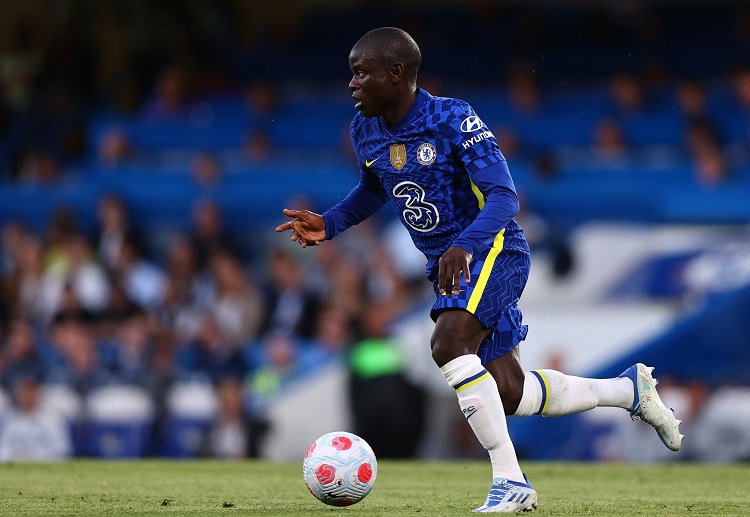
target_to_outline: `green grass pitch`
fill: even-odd
[[[0,515],[91,515],[236,516],[241,515],[288,516],[292,515],[385,516],[446,516],[467,515],[485,499],[490,474],[488,461],[427,462],[409,461],[381,461],[375,487],[368,497],[359,504],[346,508],[335,508],[321,504],[309,494],[302,480],[301,463],[279,463],[259,461],[77,461],[52,464],[0,464]],[[539,493],[540,508],[531,515],[559,515],[750,516],[750,465],[709,465],[687,464],[648,465],[546,463],[521,463]]]

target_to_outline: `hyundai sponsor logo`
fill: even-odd
[[[480,118],[475,115],[471,115],[463,120],[460,127],[461,131],[467,133],[471,133],[481,128],[485,125]]]

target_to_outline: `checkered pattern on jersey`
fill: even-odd
[[[365,182],[376,176],[417,248],[425,254],[428,260],[426,274],[432,280],[437,272],[437,261],[463,230],[473,222],[479,211],[479,203],[472,189],[470,174],[491,164],[505,160],[494,137],[484,125],[471,132],[465,132],[460,129],[463,121],[476,115],[470,105],[458,99],[435,97],[421,89],[413,106],[396,126],[387,128],[380,117],[365,118],[359,113],[354,117],[350,129],[351,139]],[[435,160],[431,163],[420,163],[416,150],[425,143],[435,148]],[[399,171],[391,161],[391,146],[403,145],[404,163]]]
[[[517,305],[528,278],[530,263],[530,257],[528,252],[504,248],[497,257],[475,310],[474,314],[484,326],[493,330],[480,346],[477,353],[484,364],[505,354],[526,337],[528,327],[522,323],[522,314]],[[437,298],[432,308],[431,317],[435,320],[441,311],[451,309],[462,309],[466,310],[488,253],[489,249],[473,261],[471,267],[472,284],[467,285],[462,277],[459,296],[450,296],[440,295],[437,290],[437,281],[434,285]]]

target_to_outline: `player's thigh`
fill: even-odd
[[[475,316],[464,310],[458,309],[440,311],[438,315],[431,341],[432,355],[437,364],[441,366],[451,360],[462,355],[475,354],[480,344],[490,332]]]

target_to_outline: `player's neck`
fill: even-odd
[[[416,88],[414,91],[399,98],[397,103],[394,103],[394,108],[381,116],[381,117],[388,128],[392,128],[400,122],[409,111],[416,100],[418,92]]]

